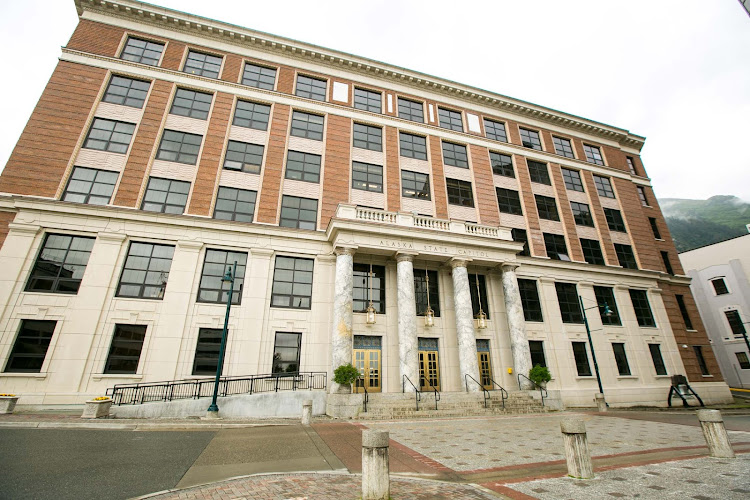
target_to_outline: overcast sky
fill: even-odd
[[[340,1],[156,0],[159,5],[363,56],[467,84],[620,127],[647,138],[641,157],[660,198],[674,197],[702,199],[719,194],[731,194],[750,201],[750,19],[737,0],[634,0],[616,2],[599,0],[385,1]],[[0,105],[0,168],[4,166],[56,64],[62,46],[66,44],[78,21],[73,0],[0,1],[0,46],[5,47]]]

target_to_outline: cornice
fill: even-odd
[[[341,69],[386,81],[391,81],[425,91],[493,108],[499,111],[541,121],[582,133],[600,137],[617,142],[622,146],[640,150],[643,146],[645,138],[622,129],[499,94],[392,65],[299,41],[278,36],[133,0],[112,1],[106,0],[74,0],[79,16],[88,11],[137,22],[151,24],[160,28],[188,33],[206,38],[309,62],[324,66]]]

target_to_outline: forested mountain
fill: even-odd
[[[668,226],[678,251],[682,252],[742,235],[747,233],[746,224],[750,224],[750,204],[745,202],[734,196],[718,195],[705,200],[698,200],[667,198],[659,200],[663,212]]]

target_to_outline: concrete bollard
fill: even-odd
[[[607,405],[604,396],[604,394],[600,393],[596,393],[595,396],[595,400],[599,412],[606,412],[607,410]]]
[[[380,431],[366,430],[362,434],[362,500],[388,500],[390,496],[389,461],[389,433]]]
[[[302,415],[302,422],[301,420],[302,425],[310,425],[312,420],[312,404],[313,404],[312,400],[307,400],[303,402]]]
[[[735,457],[723,420],[720,410],[703,409],[696,412],[708,447],[710,456],[718,458],[735,458]]]
[[[568,473],[569,476],[581,479],[589,479],[594,477],[590,453],[588,446],[585,424],[582,420],[570,419],[561,420],[561,431],[563,435]]]

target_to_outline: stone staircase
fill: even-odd
[[[491,398],[487,402],[487,408],[485,408],[484,394],[480,392],[473,393],[461,392],[446,392],[440,393],[440,399],[435,410],[435,393],[423,392],[419,404],[419,409],[415,409],[415,393],[369,393],[369,400],[366,412],[360,412],[357,418],[361,420],[394,419],[407,419],[453,417],[521,414],[549,412],[548,407],[543,407],[540,400],[533,397],[529,391],[515,391],[509,392],[503,409],[501,391],[490,391]]]

